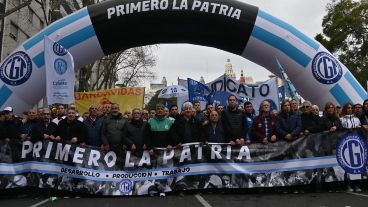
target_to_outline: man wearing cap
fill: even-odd
[[[162,104],[157,104],[156,107],[156,113],[155,117],[149,119],[146,126],[145,130],[144,145],[144,149],[148,149],[151,155],[155,154],[153,148],[158,147],[165,147],[169,149],[171,149],[174,144],[175,146],[175,141],[171,138],[170,133],[170,129],[173,122],[168,118],[165,115],[165,110],[164,112],[165,106]]]
[[[5,119],[3,126],[5,130],[5,132],[2,139],[6,141],[4,142],[10,143],[8,142],[14,141],[15,144],[18,139],[20,138],[18,137],[22,123],[20,120],[13,115],[13,108],[8,106],[9,107],[5,107],[3,111]]]
[[[323,130],[321,128],[320,120],[319,116],[318,116],[313,113],[312,112],[312,105],[310,101],[304,101],[301,108],[302,110],[301,118],[302,124],[302,129],[301,135],[307,136],[310,133],[317,133]]]

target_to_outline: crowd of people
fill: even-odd
[[[88,112],[79,116],[75,104],[65,105],[61,104],[57,105],[55,110],[47,108],[39,109],[30,109],[19,117],[15,116],[12,106],[5,107],[0,114],[0,142],[12,145],[27,140],[34,142],[44,140],[74,144],[78,144],[82,147],[86,145],[97,147],[104,151],[112,150],[116,152],[124,150],[133,151],[138,157],[145,150],[149,151],[150,155],[155,155],[155,148],[165,148],[170,149],[186,143],[200,142],[204,144],[211,143],[227,143],[233,145],[250,145],[254,143],[261,143],[265,145],[281,140],[290,141],[306,136],[311,133],[315,133],[327,131],[333,133],[342,129],[368,128],[368,99],[361,104],[345,103],[342,108],[330,102],[326,103],[322,113],[316,105],[304,100],[300,107],[297,100],[285,100],[280,104],[281,111],[272,111],[269,101],[262,101],[257,114],[252,102],[245,102],[242,106],[238,106],[236,97],[230,94],[227,106],[207,104],[204,110],[201,110],[201,102],[187,102],[183,104],[181,114],[175,104],[169,110],[162,104],[157,104],[155,108],[150,110],[135,108],[121,113],[119,104],[114,103],[102,105],[104,106],[91,105]]]
[[[210,143],[229,143],[233,145],[249,145],[253,143],[260,143],[267,144],[281,140],[292,141],[307,134],[327,131],[334,132],[341,129],[368,128],[368,99],[361,104],[346,103],[343,107],[336,106],[331,102],[326,103],[322,115],[317,106],[308,101],[304,101],[300,107],[297,100],[285,100],[280,104],[281,111],[271,111],[269,101],[261,102],[257,115],[251,102],[245,102],[243,106],[238,106],[236,97],[232,95],[228,98],[228,106],[207,104],[205,109],[201,110],[200,102],[184,103],[180,114],[175,104],[169,110],[162,104],[157,104],[155,109],[150,110],[137,108],[121,113],[119,105],[114,103],[101,106],[91,105],[89,111],[80,116],[76,109],[76,105],[72,104],[67,107],[61,104],[57,105],[55,113],[48,108],[38,110],[31,108],[20,117],[15,117],[12,107],[5,107],[0,116],[0,140],[10,143],[12,141],[25,140],[38,141],[43,139],[99,147],[103,150],[116,150],[125,149],[140,152],[144,150],[149,150],[150,154],[154,154],[154,147],[171,148],[182,144],[195,142]]]

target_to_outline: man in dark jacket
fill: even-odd
[[[89,115],[83,122],[88,132],[88,137],[86,141],[86,144],[91,146],[100,147],[102,143],[101,136],[101,131],[103,122],[103,118],[98,116],[98,107],[95,105],[91,105],[89,108]]]
[[[304,101],[302,105],[302,112],[301,116],[302,126],[303,129],[301,135],[307,136],[310,133],[317,133],[321,131],[322,131],[320,122],[320,118],[319,116],[312,113],[312,106],[311,102],[307,101]]]
[[[292,141],[299,137],[302,127],[300,116],[296,115],[291,112],[291,106],[290,101],[286,100],[282,102],[281,106],[281,110],[279,114],[276,119],[276,131],[281,139],[283,139],[287,141]]]
[[[39,141],[43,139],[43,136],[41,128],[41,123],[39,119],[38,120],[37,110],[35,109],[30,109],[27,114],[27,120],[24,121],[24,123],[21,128],[20,133],[20,137],[22,141],[29,140],[30,140],[33,142]]]
[[[85,127],[84,124],[76,119],[76,111],[73,109],[68,109],[67,112],[67,117],[59,122],[59,123],[53,135],[55,138],[55,140],[59,140],[65,143],[78,144],[85,145],[87,132]]]
[[[203,130],[201,134],[201,139],[200,141],[204,142],[206,145],[208,142],[219,143],[228,143],[229,141],[230,140],[225,140],[224,127],[223,129],[222,123],[223,122],[219,121],[219,116],[217,111],[212,111],[210,114],[209,122],[207,123],[203,126]]]
[[[43,139],[49,140],[47,139],[53,140],[54,137],[51,136],[54,132],[56,130],[57,124],[51,121],[51,113],[50,109],[46,108],[44,108],[40,117],[41,117],[41,121],[40,129],[43,135]]]
[[[123,146],[123,129],[125,125],[127,122],[127,120],[123,118],[122,114],[120,112],[120,108],[118,104],[115,103],[111,105],[111,110],[110,114],[104,121],[102,127],[102,144],[103,142],[102,148],[107,151],[111,149],[119,153]]]
[[[198,142],[200,137],[201,125],[192,115],[192,111],[193,105],[189,102],[187,102],[183,104],[183,109],[184,113],[176,119],[174,123],[171,127],[171,135],[175,141],[176,143],[181,144],[194,142]]]
[[[3,133],[3,138],[5,142],[10,143],[10,142],[15,143],[18,141],[19,141],[19,134],[22,123],[18,118],[13,115],[13,108],[8,106],[9,107],[5,107],[3,111],[5,119],[4,123],[3,124],[3,128],[6,129],[4,135]]]
[[[237,108],[237,99],[234,95],[230,95],[228,98],[228,106],[226,110],[224,112],[222,116],[222,120],[225,131],[226,140],[230,140],[231,145],[232,144],[238,144],[242,145],[245,143],[244,139],[248,131],[248,127],[246,121],[245,113]]]
[[[142,113],[140,109],[136,108],[132,110],[132,119],[131,121],[126,123],[124,127],[123,132],[124,143],[127,147],[127,149],[132,151],[139,155],[143,152],[144,136],[144,130],[147,122],[144,122],[142,118]]]

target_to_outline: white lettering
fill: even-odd
[[[55,159],[61,160],[68,161],[68,156],[71,146],[70,144],[66,144],[64,147],[64,149],[62,143],[58,143],[57,146],[56,154]]]
[[[82,164],[83,162],[83,154],[85,151],[85,149],[83,148],[77,147],[74,154],[73,158],[73,162],[78,164]]]
[[[41,151],[42,147],[42,143],[43,142],[39,141],[35,143],[33,147],[33,156],[37,158],[41,157],[40,156],[40,153],[39,152]]]
[[[101,155],[99,151],[95,150],[91,150],[89,157],[88,164],[90,167],[93,163],[93,165],[98,167],[99,165],[97,161],[98,161],[99,158],[100,160]]]
[[[31,152],[33,147],[33,146],[32,142],[28,141],[24,141],[26,142],[23,142],[22,147],[22,154],[21,158],[25,158],[27,154]]]
[[[211,159],[222,159],[221,155],[220,154],[222,149],[221,145],[212,145],[211,148]]]

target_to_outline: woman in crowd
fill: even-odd
[[[321,119],[321,129],[325,131],[334,132],[338,130],[341,130],[342,128],[341,122],[337,114],[336,108],[334,104],[331,102],[327,102],[324,109],[323,116]]]
[[[356,117],[353,113],[353,105],[350,103],[345,103],[342,109],[342,117],[340,118],[343,128],[348,129],[361,128],[361,123],[358,117]]]
[[[259,141],[264,144],[268,144],[270,142],[275,142],[276,140],[276,130],[275,125],[276,117],[270,113],[270,103],[267,101],[263,101],[260,105],[259,112],[259,116],[256,116],[253,121],[252,126],[252,134],[254,139]]]
[[[292,141],[296,139],[300,133],[302,129],[302,126],[300,116],[296,115],[291,112],[291,106],[290,101],[286,100],[282,102],[281,106],[281,110],[279,114],[276,119],[276,132],[278,133],[279,137],[286,140],[287,141]]]

